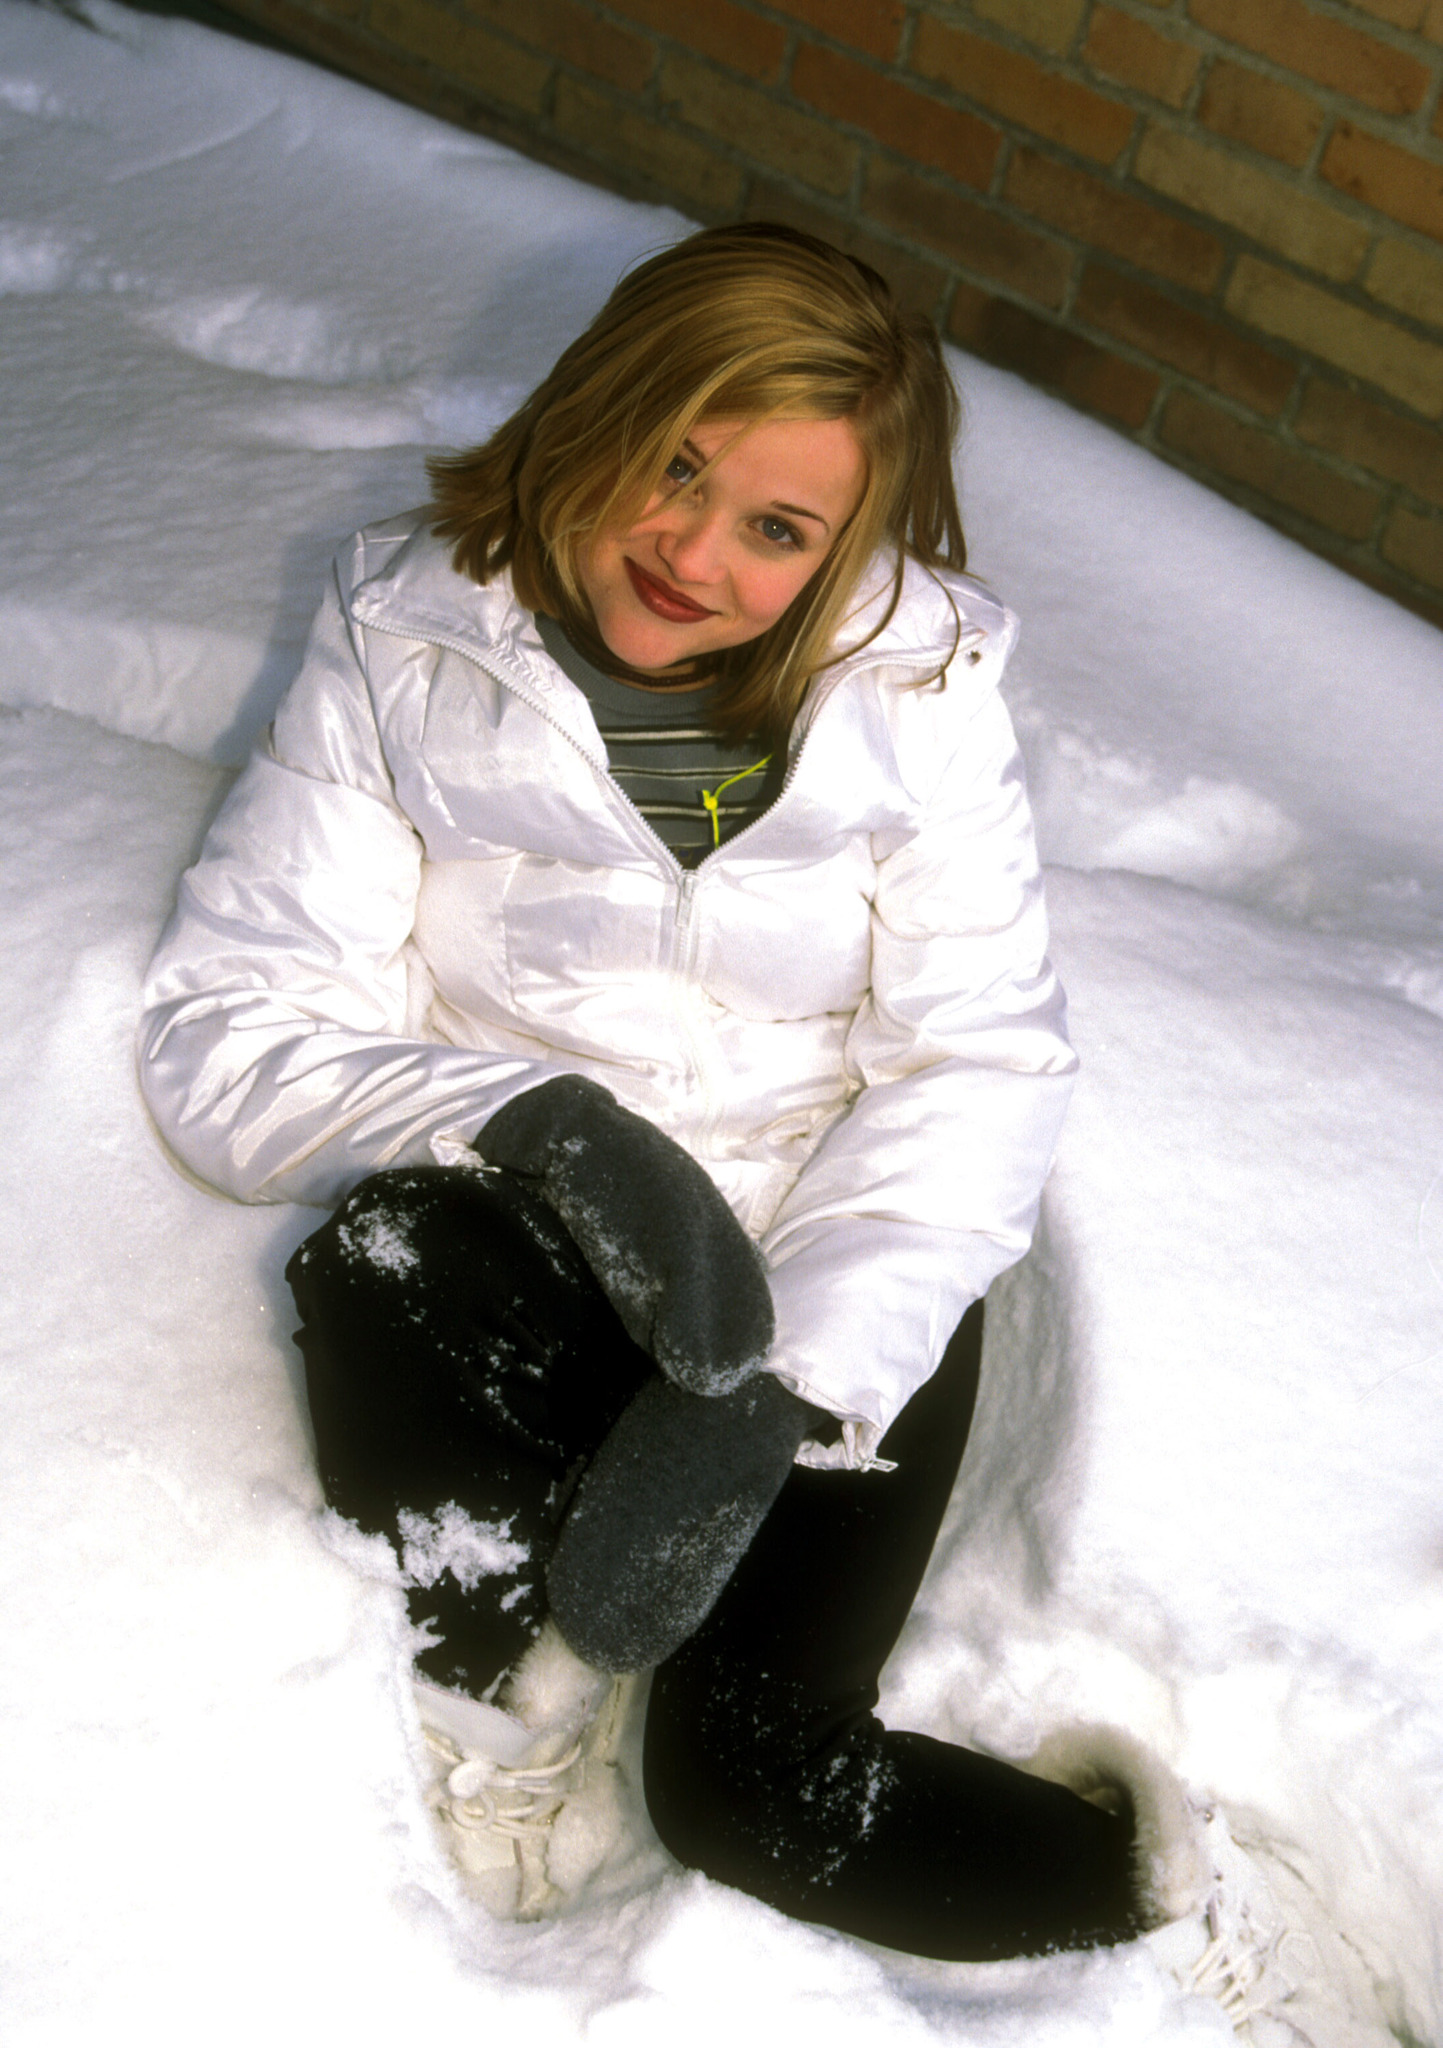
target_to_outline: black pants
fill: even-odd
[[[895,1473],[794,1472],[706,1625],[655,1674],[645,1737],[645,1798],[658,1833],[678,1859],[794,1915],[911,1952],[951,1959],[987,1959],[1119,1941],[1134,1935],[1131,1822],[1010,1767],[917,1733],[886,1731],[874,1716],[878,1675],[913,1602],[957,1473],[976,1393],[981,1305],[964,1319],[939,1369],[895,1421],[881,1447]],[[544,1567],[575,1483],[608,1428],[654,1366],[627,1336],[559,1220],[513,1176],[436,1168],[385,1172],[366,1182],[290,1262],[323,1486],[336,1509],[431,1563],[410,1604],[437,1640],[417,1660],[425,1676],[479,1694],[522,1653],[544,1618]],[[480,1529],[480,1541],[437,1577],[436,1550],[451,1502]]]

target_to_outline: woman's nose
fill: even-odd
[[[656,546],[661,559],[678,582],[713,583],[721,576],[722,528],[719,516],[698,502],[684,503],[673,500],[657,534]]]

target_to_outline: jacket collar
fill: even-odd
[[[450,544],[437,539],[423,519],[379,572],[356,587],[351,612],[361,623],[398,636],[456,648],[558,725],[604,767],[607,753],[584,694],[559,668],[542,645],[533,616],[515,600],[509,576],[503,572],[483,587],[452,567]]]
[[[878,555],[868,567],[852,608],[838,631],[832,661],[821,675],[848,671],[863,663],[875,663],[915,672],[935,668],[956,654],[978,645],[1002,626],[1006,613],[974,580],[952,572],[929,570],[910,558],[905,561],[899,591],[893,558]]]
[[[600,759],[605,753],[583,693],[562,673],[543,648],[532,616],[517,603],[505,572],[483,587],[453,569],[449,544],[437,539],[423,519],[380,570],[357,587],[351,609],[360,622],[397,635],[454,646],[534,703]],[[910,677],[938,668],[955,653],[976,648],[996,634],[1006,635],[1009,614],[975,579],[907,561],[894,606],[895,564],[880,555],[872,564],[837,638],[835,658],[820,672],[810,696],[814,705],[844,676],[866,666],[883,666]]]

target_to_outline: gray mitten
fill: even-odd
[[[763,1372],[729,1395],[702,1399],[657,1377],[648,1379],[610,1431],[578,1486],[546,1573],[550,1611],[570,1647],[588,1663],[612,1673],[638,1671],[664,1661],[703,1624],[793,1467],[796,1450],[820,1415],[769,1374]]]
[[[563,1221],[632,1339],[651,1356],[670,1380],[696,1394],[717,1396],[736,1388],[761,1366],[775,1334],[773,1308],[762,1260],[708,1175],[684,1150],[647,1120],[621,1107],[607,1090],[581,1076],[564,1075],[516,1097],[491,1118],[473,1144],[486,1161],[540,1181],[540,1192]]]

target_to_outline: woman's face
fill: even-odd
[[[754,639],[774,624],[821,566],[860,498],[866,477],[863,452],[849,420],[772,420],[749,428],[741,421],[715,421],[696,425],[669,465],[663,485],[633,524],[603,527],[578,552],[577,569],[603,641],[619,660],[638,670],[663,672],[681,662]],[[698,469],[715,458],[715,467],[698,485],[691,482]]]

